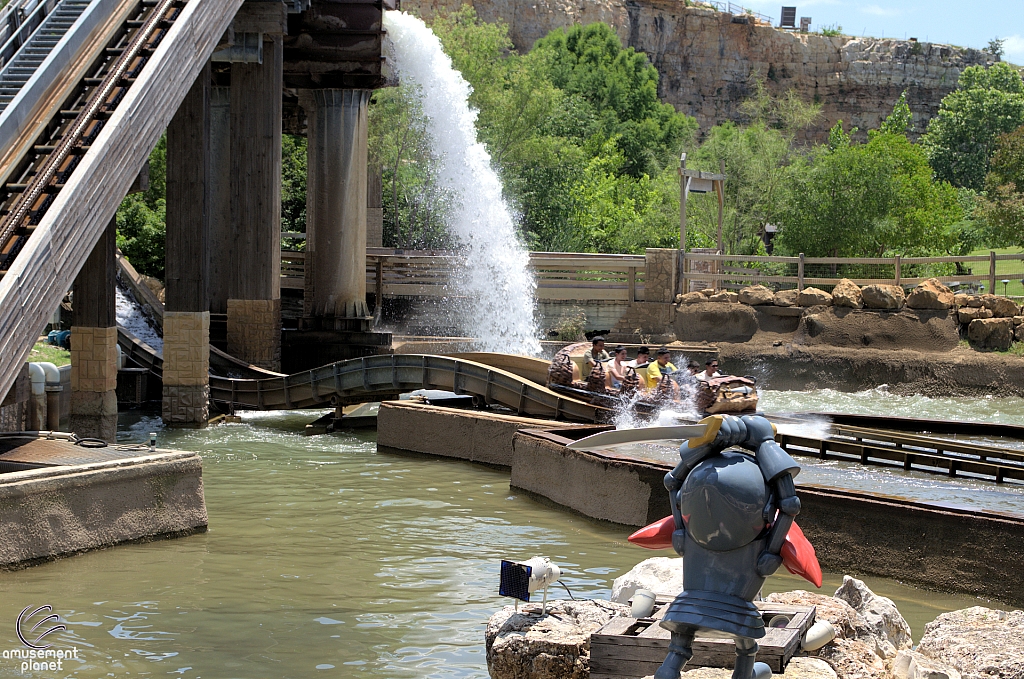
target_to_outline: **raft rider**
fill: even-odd
[[[595,336],[592,340],[592,348],[584,353],[584,374],[589,375],[597,362],[607,362],[611,357],[605,349],[605,340],[603,336]]]
[[[657,388],[661,381],[663,375],[669,375],[676,372],[677,368],[669,360],[670,353],[667,348],[662,347],[657,350],[655,362],[649,364],[647,370],[647,385],[648,389],[653,389]]]

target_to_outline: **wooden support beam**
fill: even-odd
[[[209,310],[207,283],[209,276],[209,203],[211,166],[210,141],[210,102],[211,80],[210,67],[208,62],[194,82],[168,127],[167,137],[166,216],[166,310],[171,311],[205,312]]]

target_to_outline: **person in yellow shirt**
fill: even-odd
[[[670,351],[666,348],[661,346],[656,353],[656,361],[648,365],[647,370],[647,389],[655,389],[659,384],[663,376],[674,373],[677,369],[669,360]]]

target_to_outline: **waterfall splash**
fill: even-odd
[[[529,255],[516,233],[511,212],[502,195],[502,185],[491,165],[491,159],[484,145],[477,140],[475,125],[477,114],[467,103],[471,89],[444,52],[439,40],[421,20],[403,12],[385,11],[384,16],[389,64],[404,82],[416,86],[439,163],[439,179],[442,186],[457,195],[456,205],[449,221],[453,233],[461,242],[465,264],[453,276],[456,292],[466,300],[462,313],[465,332],[478,339],[481,350],[536,355],[541,351],[534,316],[536,284],[528,268]]]

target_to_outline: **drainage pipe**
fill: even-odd
[[[28,412],[28,420],[27,427],[30,431],[45,428],[47,416],[47,401],[45,391],[45,372],[40,363],[29,362],[29,373],[31,388],[31,395]]]
[[[46,428],[52,431],[59,430],[60,408],[60,396],[63,389],[61,382],[59,369],[52,363],[47,362],[43,362],[38,364],[43,370],[45,379],[46,419]]]

